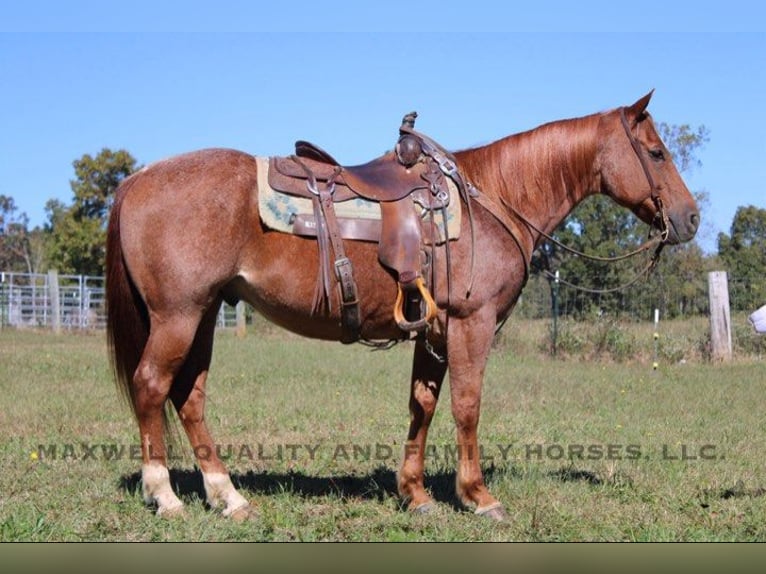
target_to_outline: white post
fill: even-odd
[[[5,272],[0,272],[0,330],[2,330],[5,322],[5,316],[7,311],[5,299],[4,295],[5,291]]]
[[[655,372],[658,368],[658,347],[659,333],[658,329],[659,321],[659,309],[655,308],[654,311],[654,331],[653,335],[654,343],[654,354],[653,369]]]
[[[48,295],[50,303],[51,321],[52,329],[55,334],[61,334],[61,318],[59,292],[59,287],[58,274],[57,270],[48,270]]]
[[[730,312],[727,277],[727,273],[722,271],[708,273],[711,343],[711,355],[713,360],[720,361],[729,361],[732,357],[732,345]]]
[[[245,301],[239,301],[235,307],[236,319],[236,333],[237,337],[242,338],[246,337],[246,324],[245,305]]]

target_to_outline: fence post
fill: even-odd
[[[245,301],[239,301],[235,307],[236,317],[236,333],[237,337],[242,338],[246,337],[246,324],[245,305]]]
[[[711,344],[711,356],[713,360],[722,361],[729,361],[732,357],[732,349],[731,328],[727,273],[723,271],[715,271],[708,274]]]
[[[654,312],[654,331],[653,335],[654,343],[654,353],[653,370],[655,373],[658,368],[658,358],[659,326],[659,309],[655,307]]]
[[[58,274],[57,270],[48,270],[48,298],[50,303],[51,321],[52,329],[55,334],[60,334],[61,330],[61,317],[60,308],[59,287]]]
[[[559,270],[556,270],[553,282],[551,286],[553,323],[552,342],[552,354],[555,358],[557,354],[557,344],[558,330],[557,326],[559,311],[558,299],[559,289],[559,282],[560,278],[559,274]]]
[[[5,318],[7,310],[6,297],[5,272],[0,272],[0,330],[2,330],[6,321]]]

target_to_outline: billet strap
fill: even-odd
[[[342,239],[335,215],[332,194],[334,183],[328,181],[328,185],[319,190],[319,197],[324,224],[326,224],[335,259],[334,263],[335,275],[339,283],[341,304],[341,322],[342,332],[341,343],[353,343],[359,339],[360,331],[360,317],[356,283],[353,277],[353,267],[344,250]]]
[[[307,175],[306,186],[314,198],[315,218],[317,226],[317,236],[320,249],[320,280],[328,305],[331,309],[328,274],[326,264],[329,254],[326,244],[328,240],[333,251],[335,276],[339,284],[341,307],[341,343],[352,343],[359,340],[361,324],[356,284],[353,277],[353,267],[344,250],[342,238],[335,214],[333,196],[335,187],[334,179],[341,170],[339,165],[335,175],[320,188],[312,172],[299,158],[295,157],[295,161],[303,167]]]

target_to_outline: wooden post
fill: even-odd
[[[653,371],[656,372],[658,368],[658,352],[659,332],[658,328],[659,324],[659,309],[655,307],[654,312],[654,332],[653,336],[654,342],[654,352]]]
[[[61,318],[59,292],[59,287],[58,274],[57,270],[48,270],[48,295],[50,304],[51,320],[51,324],[54,334],[61,334]]]
[[[5,317],[7,310],[7,306],[5,292],[6,292],[5,285],[5,272],[0,272],[0,330],[2,330],[4,326],[5,322]]]
[[[246,324],[245,305],[245,301],[239,301],[235,307],[236,317],[236,336],[243,339],[246,335]]]
[[[732,357],[732,346],[730,312],[727,277],[727,273],[722,271],[708,273],[711,341],[711,355],[713,360],[720,361],[729,361]]]

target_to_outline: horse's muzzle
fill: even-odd
[[[700,224],[700,212],[696,209],[689,209],[677,212],[672,212],[668,214],[669,226],[668,243],[673,244],[678,244],[690,241],[695,236]]]

